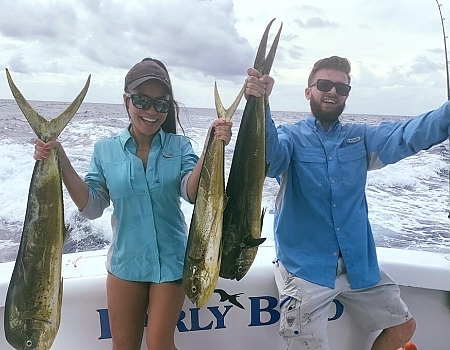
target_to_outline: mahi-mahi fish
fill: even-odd
[[[203,307],[213,294],[219,275],[221,259],[221,245],[223,213],[227,200],[225,195],[224,164],[224,142],[214,136],[213,130],[211,130],[200,175],[196,199],[190,226],[186,253],[185,257],[182,283],[186,294],[191,301],[199,308]],[[244,93],[245,84],[229,109],[225,110],[219,96],[216,83],[214,90],[216,110],[218,117],[230,121],[236,110]]]
[[[48,158],[35,162],[30,184],[24,223],[19,249],[6,296],[4,315],[4,328],[6,339],[11,346],[18,350],[47,350],[51,348],[59,328],[62,302],[62,251],[67,232],[64,222],[62,182],[60,166],[57,151],[52,149]],[[63,113],[58,117],[50,121],[40,116],[26,100],[15,85],[8,70],[6,69],[7,79],[13,95],[19,107],[25,116],[36,135],[45,142],[55,140],[75,114],[80,106],[87,92],[90,81],[90,76],[81,92]]]
[[[243,278],[253,263],[258,247],[266,239],[261,237],[262,226],[265,209],[261,210],[263,186],[268,167],[266,160],[265,140],[266,136],[265,125],[265,108],[266,102],[264,96],[259,97],[249,96],[246,103],[239,129],[226,188],[226,194],[229,199],[224,211],[222,239],[222,260],[220,274],[222,278],[239,280]],[[275,19],[273,19],[267,26],[260,43],[254,64],[254,68],[262,74],[269,74],[273,63],[282,28],[282,23],[266,58],[265,55],[270,27]]]

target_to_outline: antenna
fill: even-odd
[[[449,68],[449,63],[447,49],[447,38],[445,31],[444,21],[445,19],[442,14],[442,9],[441,11],[442,4],[440,4],[438,0],[436,0],[436,2],[438,6],[441,22],[443,35],[444,45],[445,62],[446,72],[447,92],[447,99],[450,100],[450,87]]]

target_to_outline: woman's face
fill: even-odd
[[[148,80],[138,86],[128,94],[124,94],[124,101],[130,117],[132,125],[132,130],[137,138],[151,136],[157,132],[166,119],[168,113],[163,108],[162,112],[159,112],[155,109],[161,109],[161,106],[165,106],[165,100],[169,100],[170,96],[166,86],[157,80]],[[141,109],[136,107],[135,104],[139,107],[146,106],[146,102],[148,104],[148,98],[153,100],[150,107],[147,109]],[[132,98],[136,102],[133,104]]]

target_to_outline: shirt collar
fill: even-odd
[[[120,139],[121,145],[124,150],[127,146],[128,145],[132,145],[135,149],[137,146],[136,142],[134,139],[129,130],[131,125],[130,123],[122,132],[119,137]],[[152,141],[153,146],[156,142],[160,145],[164,144],[164,141],[166,137],[167,136],[165,132],[160,128],[156,135],[155,136]]]
[[[319,130],[325,132],[322,125],[320,121],[311,114],[308,114],[305,118],[306,124],[316,131]],[[342,125],[339,119],[331,125],[330,126],[327,132],[328,133],[333,133],[340,130],[340,129]]]

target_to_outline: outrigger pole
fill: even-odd
[[[447,48],[447,37],[445,31],[444,21],[445,19],[442,14],[442,9],[441,11],[442,4],[439,3],[439,0],[436,0],[436,4],[437,3],[440,16],[441,23],[443,36],[444,44],[445,64],[446,72],[447,94],[447,99],[450,100],[450,87],[449,68],[449,64]],[[449,196],[450,194],[450,170],[449,172]],[[450,220],[450,211],[449,209],[448,217]],[[449,150],[450,148],[450,138],[449,140]]]

